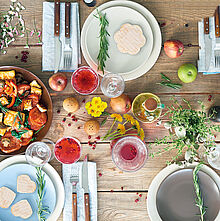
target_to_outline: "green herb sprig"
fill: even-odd
[[[11,133],[11,135],[20,140],[22,135],[26,133],[27,132],[29,131],[27,130],[22,130],[17,132],[16,130],[12,130]]]
[[[4,114],[8,112],[10,110],[8,108],[4,107],[1,103],[0,101],[0,108],[1,110]]]
[[[18,96],[18,94],[15,101],[15,102],[13,106],[15,107],[19,106],[22,102],[22,101]]]
[[[176,83],[171,82],[170,78],[169,78],[165,75],[163,73],[159,73],[161,74],[161,78],[164,80],[166,80],[159,83],[156,83],[161,85],[163,86],[166,86],[174,89],[178,89],[182,88],[182,84]]]
[[[44,178],[45,174],[42,173],[42,168],[38,167],[36,167],[37,173],[36,171],[37,179],[37,189],[38,197],[37,204],[38,210],[37,212],[38,216],[38,220],[41,221],[46,221],[46,214],[50,214],[49,207],[47,206],[43,206],[43,200],[45,193],[45,185],[46,183]]]
[[[109,43],[107,38],[110,36],[107,30],[107,28],[109,24],[108,20],[106,18],[106,14],[102,14],[101,12],[97,10],[97,15],[94,15],[95,17],[99,19],[100,24],[100,28],[99,35],[100,41],[99,45],[100,47],[98,57],[97,56],[98,62],[98,70],[101,70],[103,73],[104,74],[105,63],[107,59],[108,57],[109,59],[108,51]]]
[[[167,165],[177,161],[179,157],[183,154],[184,150],[188,150],[192,152],[194,156],[198,156],[198,151],[200,147],[200,143],[204,143],[205,150],[204,154],[208,154],[210,149],[215,145],[215,139],[213,131],[220,132],[220,126],[216,125],[213,125],[209,119],[209,116],[205,112],[205,108],[202,102],[198,101],[201,106],[202,110],[198,111],[197,110],[193,110],[190,104],[187,100],[183,99],[182,100],[188,108],[184,108],[176,99],[172,97],[171,100],[175,103],[169,107],[167,112],[161,117],[161,119],[165,116],[169,115],[169,123],[172,133],[169,129],[169,135],[165,136],[160,139],[156,139],[155,142],[150,144],[149,147],[150,148],[153,146],[160,146],[164,143],[165,147],[160,149],[156,152],[150,153],[150,156],[153,157],[160,155],[168,151],[172,150],[176,150],[176,155],[171,158],[171,161],[167,161]],[[185,128],[184,129],[186,132],[185,136],[179,138],[173,130],[173,129],[177,127]]]
[[[201,189],[200,189],[198,173],[201,168],[202,168],[203,164],[204,163],[200,163],[194,168],[193,173],[193,178],[194,186],[196,194],[196,200],[195,198],[196,206],[199,207],[200,213],[200,221],[204,221],[204,216],[206,212],[207,207],[204,206],[204,202],[202,196]]]

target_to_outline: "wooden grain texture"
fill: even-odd
[[[162,93],[171,94],[175,93],[179,94],[188,93],[199,94],[204,93],[208,95],[211,94],[220,94],[219,86],[220,84],[220,80],[219,75],[204,75],[201,73],[199,73],[196,79],[193,83],[183,84],[183,86],[180,90],[176,90],[156,84],[161,81],[160,73],[166,74],[172,81],[177,83],[181,83],[178,77],[177,72],[179,66],[185,63],[191,63],[196,64],[198,57],[198,48],[188,47],[182,56],[178,58],[174,59],[168,58],[162,49],[161,54],[158,60],[154,66],[149,72],[138,78],[134,80],[126,82],[125,93],[131,94],[134,96],[138,94],[143,92]],[[49,88],[48,81],[49,77],[54,73],[50,72],[41,72],[42,56],[42,52],[40,47],[32,47],[28,50],[29,54],[28,56],[27,63],[21,62],[21,51],[26,50],[22,47],[10,47],[6,55],[0,55],[0,65],[2,66],[9,65],[21,67],[33,72],[35,74],[43,81],[48,88],[52,95],[60,96],[64,94],[76,94],[72,88],[70,81],[71,73],[66,73],[68,79],[68,83],[66,88],[63,92],[55,93]],[[101,94],[100,88],[94,94]],[[85,61],[82,65],[86,65]],[[18,58],[16,59],[16,55]]]
[[[55,142],[59,137],[70,135],[79,138],[82,143],[82,160],[85,155],[89,153],[89,159],[97,163],[98,195],[98,221],[134,221],[150,220],[147,213],[146,204],[146,198],[150,183],[153,179],[166,165],[166,160],[170,160],[175,153],[174,151],[166,153],[159,157],[153,158],[148,158],[145,165],[141,170],[134,173],[126,173],[119,170],[112,161],[109,142],[98,142],[95,151],[87,144],[89,138],[84,131],[83,126],[86,120],[91,119],[85,112],[83,100],[88,101],[95,95],[101,95],[101,91],[99,88],[92,96],[80,96],[75,93],[71,86],[70,81],[71,73],[66,73],[68,80],[67,88],[62,92],[58,93],[50,90],[53,102],[54,110],[54,116],[52,125],[46,137],[51,139]],[[177,39],[182,41],[185,46],[185,50],[182,56],[175,59],[171,59],[166,56],[162,48],[158,61],[148,73],[137,79],[126,83],[126,87],[125,91],[132,99],[138,94],[142,92],[151,92],[158,95],[166,106],[171,104],[170,99],[174,94],[180,102],[183,97],[192,103],[192,108],[199,109],[198,99],[203,101],[207,110],[213,105],[220,105],[219,92],[220,79],[219,75],[215,75],[205,76],[200,73],[192,84],[184,84],[181,90],[175,90],[158,85],[161,79],[160,74],[162,72],[168,76],[173,82],[180,83],[177,75],[177,71],[180,65],[184,63],[191,63],[196,64],[198,57],[198,21],[205,17],[212,16],[219,1],[215,0],[183,0],[134,0],[147,8],[156,18],[161,26],[162,38],[163,42],[169,39]],[[24,49],[26,42],[25,38],[18,39],[9,47],[6,55],[0,55],[0,65],[12,65],[25,68],[34,73],[48,86],[48,80],[53,72],[42,72],[42,50],[41,46],[37,45],[37,37],[29,38],[30,48]],[[36,30],[42,30],[42,20],[43,0],[29,1],[31,0],[21,0],[27,9],[23,12],[27,27],[32,30],[34,27],[34,19],[36,22]],[[162,125],[158,126],[154,123],[152,124],[141,124],[145,131],[147,147],[149,143],[168,134],[168,131]],[[74,96],[79,100],[81,107],[75,114],[78,121],[74,122],[68,117],[66,112],[62,108],[62,101],[69,96]],[[82,0],[79,0],[80,8],[80,23],[81,27],[94,8],[89,8],[84,4]],[[8,10],[10,2],[9,0],[0,0],[0,11]],[[61,164],[53,159],[50,164],[56,169],[60,176],[62,176]],[[29,53],[27,63],[21,62],[21,51],[26,49]],[[99,136],[104,135],[111,124],[113,120],[108,120],[106,124],[100,131]],[[97,0],[97,6],[107,1]],[[217,134],[216,140],[220,143],[220,134]],[[148,152],[157,151],[159,147],[155,147]],[[208,95],[212,95],[212,102],[208,101]],[[67,119],[65,124],[62,123],[63,117]],[[109,103],[109,99],[102,97],[101,98]],[[86,61],[82,58],[83,62],[82,65],[86,65]],[[61,214],[59,221],[64,220]],[[57,110],[61,110],[61,114],[57,114]],[[138,198],[137,192],[143,196]],[[137,198],[141,201],[134,203]],[[5,158],[0,157],[0,162]],[[187,46],[192,43],[192,47]],[[91,140],[94,141],[94,135]],[[67,125],[71,122],[71,126]],[[102,176],[98,176],[99,172]]]

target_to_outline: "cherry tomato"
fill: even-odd
[[[32,107],[35,107],[39,102],[39,96],[35,94],[32,94],[28,95],[27,99],[30,99],[32,102]]]
[[[34,107],[34,108],[30,110],[29,114],[28,121],[31,127],[31,129],[35,130],[39,130],[47,121],[47,116],[45,112],[40,112],[38,108],[36,107]]]
[[[0,144],[0,148],[2,152],[6,153],[10,153],[20,149],[21,147],[21,141],[15,137],[13,136],[12,136],[11,132],[6,132],[4,136],[1,139]]]
[[[31,89],[30,85],[26,84],[21,84],[19,85],[18,86],[18,94],[21,95],[26,91],[27,91]]]

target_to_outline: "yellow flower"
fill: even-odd
[[[140,128],[141,130],[139,122],[136,120],[134,120],[134,125],[137,129],[139,134]]]
[[[102,112],[107,108],[107,103],[106,102],[102,102],[100,106],[101,113]]]
[[[91,102],[91,104],[96,106],[101,104],[102,102],[102,101],[100,97],[94,97]]]
[[[91,102],[87,102],[85,106],[86,110],[89,110],[92,106]]]
[[[123,116],[126,120],[126,121],[131,123],[133,125],[135,121],[133,117],[132,116],[128,114],[124,114]]]
[[[96,111],[92,108],[90,108],[87,110],[88,114],[93,116],[93,115],[95,112]]]
[[[120,132],[120,134],[125,134],[126,130],[124,125],[122,124],[118,124],[118,128],[117,128]]]
[[[117,121],[122,122],[123,120],[121,115],[119,114],[112,114],[111,117],[115,119]]]
[[[92,116],[97,117],[98,117],[103,113],[101,111],[97,110],[92,114]]]
[[[141,128],[140,127],[139,135],[142,141],[143,139],[144,141],[145,133],[144,135],[144,130]]]

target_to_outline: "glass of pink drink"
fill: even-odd
[[[56,142],[54,150],[54,154],[57,160],[60,162],[64,164],[71,164],[76,162],[80,159],[81,155],[81,145],[79,141],[75,138],[69,137],[63,137]]]
[[[98,88],[99,82],[99,76],[92,68],[84,66],[79,68],[72,74],[72,76],[71,80],[72,86],[76,92],[80,93],[78,94],[87,95],[92,93]]]
[[[143,141],[139,138],[135,136],[128,136],[118,140],[113,147],[112,152],[112,159],[116,166],[121,170],[130,172],[132,171],[136,171],[143,167],[145,163],[147,156],[147,151],[146,146]]]

